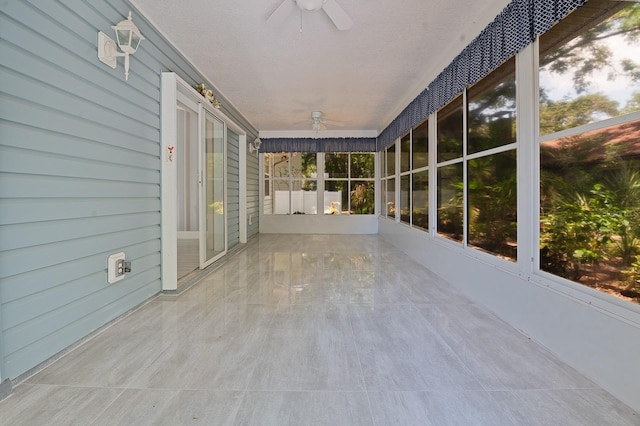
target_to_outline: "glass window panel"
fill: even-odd
[[[428,170],[426,170],[412,174],[412,190],[411,194],[412,198],[412,222],[413,226],[428,230],[428,219],[429,195],[428,190],[429,174]]]
[[[272,187],[272,192],[273,196],[269,202],[271,209],[271,214],[290,214],[290,184],[289,180],[279,179],[271,179]],[[265,197],[264,204],[266,214],[267,212],[267,203],[268,201]]]
[[[457,163],[447,166],[438,168],[437,195],[437,208],[438,212],[437,223],[437,233],[443,236],[458,241],[462,241],[463,237],[463,163]]]
[[[206,205],[204,226],[205,242],[205,261],[212,260],[226,250],[225,237],[226,228],[225,211],[225,191],[226,187],[225,176],[225,144],[224,123],[212,115],[207,113],[205,117],[205,165],[203,173],[205,201]]]
[[[264,186],[263,191],[264,189],[264,194],[265,198],[267,198],[271,197],[271,186],[270,181],[266,175],[264,181]]]
[[[268,153],[264,153],[263,156],[263,169],[265,174],[270,176],[271,174],[271,165],[273,162],[274,154]]]
[[[400,145],[400,172],[406,172],[410,170],[411,142],[411,136],[412,135],[408,134],[401,138]]]
[[[197,165],[199,153],[197,149],[189,149],[193,145],[197,145],[199,120],[197,112],[177,101],[176,118],[177,118],[176,147],[177,151],[183,153],[176,162],[177,172],[177,212],[177,231],[199,231],[200,210],[198,204],[200,189],[198,167],[191,167]],[[178,268],[182,272],[191,272],[190,268]],[[180,255],[183,248],[181,244],[178,250]]]
[[[375,153],[351,153],[351,178],[368,178],[372,179],[375,178]]]
[[[516,172],[516,150],[501,153],[470,160],[468,164],[468,244],[512,261],[516,261],[517,249],[517,195]]]
[[[271,197],[271,187],[269,179],[271,178],[272,172],[273,154],[265,153],[263,156],[263,161],[264,183],[264,197]]]
[[[291,183],[291,210],[293,214],[317,214],[317,180],[293,180]]]
[[[462,157],[463,149],[463,100],[462,95],[460,95],[444,107],[437,112],[437,161],[442,162]]]
[[[395,206],[395,180],[396,179],[392,178],[387,180],[386,193],[385,199],[386,197],[386,216],[393,218],[395,218],[396,207]]]
[[[350,210],[351,214],[375,214],[375,202],[374,198],[375,190],[375,183],[372,181],[351,181],[350,206]]]
[[[273,161],[272,166],[272,178],[284,178],[289,177],[289,166],[290,154],[286,153],[280,153],[276,154],[272,154]]]
[[[428,120],[414,128],[412,136],[413,137],[412,144],[412,169],[416,169],[428,166],[429,162],[428,153]]]
[[[540,134],[544,135],[640,110],[640,55],[640,5],[636,2],[614,1],[599,1],[592,3],[595,11],[591,18],[581,13],[573,13],[540,37],[539,79],[540,83]]]
[[[400,177],[400,220],[405,223],[410,224],[410,175],[406,175]]]
[[[515,57],[513,57],[468,90],[468,154],[474,153],[516,142],[516,95],[515,72]]]
[[[381,208],[380,215],[386,215],[386,180],[381,180],[380,183],[379,191],[380,201]]]
[[[386,153],[386,176],[394,176],[395,174],[395,142],[394,144],[388,147]]]
[[[324,214],[348,214],[349,191],[348,190],[348,181],[344,180],[345,181],[325,181],[324,204]]]
[[[301,177],[306,178],[310,178],[317,179],[317,153],[301,153]]]
[[[349,178],[349,153],[325,153],[325,178]]]
[[[640,304],[640,121],[619,124],[569,137],[547,141],[541,144],[540,197],[540,268],[544,271]]]
[[[291,176],[294,178],[317,178],[317,170],[316,153],[290,153],[291,165]]]

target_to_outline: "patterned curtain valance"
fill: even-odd
[[[427,88],[414,99],[380,134],[377,141],[377,149],[381,150],[425,119],[432,113],[446,104],[465,89],[464,88],[477,82],[549,29],[572,11],[585,4],[587,0],[514,0],[429,84]]]
[[[376,138],[283,138],[264,138],[260,147],[260,152],[265,153],[294,152],[375,152],[377,147],[376,142]]]

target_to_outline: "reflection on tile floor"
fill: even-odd
[[[15,388],[14,393],[0,404],[0,425],[112,424],[313,425],[474,425],[640,425],[639,415],[480,306],[474,304],[444,280],[417,264],[377,236],[261,235],[195,286],[178,297],[160,296]]]

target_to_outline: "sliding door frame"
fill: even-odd
[[[224,123],[225,129],[224,135],[225,157],[227,153],[227,129],[230,129],[239,136],[240,188],[239,224],[240,232],[240,242],[245,244],[247,237],[246,180],[246,155],[247,147],[245,130],[230,119],[221,111],[210,104],[199,93],[180,77],[171,72],[163,72],[161,76],[161,149],[160,153],[161,171],[160,191],[161,195],[161,223],[162,291],[175,291],[177,286],[177,158],[182,153],[175,151],[177,130],[176,106],[179,98],[187,98],[191,101],[199,104],[199,122],[204,123],[205,110]],[[229,206],[224,205],[225,213],[225,254],[227,249],[228,227],[226,220]],[[228,185],[226,174],[226,156],[224,180],[225,204]],[[199,134],[200,144],[204,136],[200,125]],[[199,214],[204,214],[201,208]]]

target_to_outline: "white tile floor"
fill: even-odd
[[[639,425],[639,415],[539,346],[457,292],[451,285],[417,264],[376,236],[298,236],[262,235],[201,282],[178,297],[161,296],[132,313],[14,389],[14,393],[0,404],[0,425],[77,424],[117,425],[121,424],[294,425]]]
[[[194,238],[195,239],[177,239],[177,275],[178,279],[182,278],[199,268],[199,240]]]

